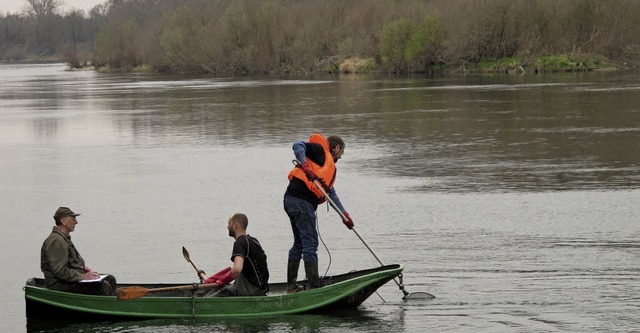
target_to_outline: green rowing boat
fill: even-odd
[[[380,287],[400,274],[404,268],[400,265],[394,264],[371,269],[350,272],[340,275],[323,277],[323,287],[289,294],[286,293],[286,283],[270,284],[270,292],[268,296],[254,297],[198,297],[203,291],[184,288],[175,291],[176,284],[120,284],[120,288],[138,286],[145,288],[164,288],[173,290],[151,293],[147,296],[128,300],[120,300],[113,296],[99,296],[62,292],[44,288],[44,279],[34,278],[28,280],[24,288],[25,294],[27,318],[77,318],[79,313],[82,319],[97,320],[164,318],[222,318],[267,316],[314,312],[324,312],[346,308],[356,308]]]

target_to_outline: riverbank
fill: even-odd
[[[247,74],[375,73],[384,75],[486,72],[491,73],[528,73],[563,71],[588,71],[606,68],[628,68],[640,63],[640,2],[620,1],[545,0],[533,1],[496,0],[488,1],[433,1],[411,0],[377,1],[285,1],[185,0],[175,1],[135,0],[113,2],[88,17],[55,14],[45,20],[34,17],[0,16],[0,55],[0,59],[29,59],[32,55],[62,58],[74,68],[83,68],[90,63],[103,72],[125,72],[200,73],[216,75]],[[23,31],[23,34],[11,34],[6,31]]]
[[[583,72],[595,70],[611,70],[632,68],[637,66],[631,64],[613,61],[602,56],[594,56],[575,54],[560,54],[556,55],[548,55],[533,57],[511,57],[494,60],[487,60],[476,63],[464,63],[452,65],[443,65],[433,66],[432,72],[455,73],[489,73],[520,74],[546,72]],[[384,72],[375,66],[375,59],[350,58],[343,61],[338,65],[340,73],[369,73],[374,72],[379,73]]]
[[[402,74],[432,74],[437,73],[444,74],[477,73],[517,75],[551,72],[585,72],[599,70],[622,70],[636,68],[637,64],[626,61],[614,61],[603,56],[574,54],[559,54],[531,57],[511,57],[494,60],[486,60],[478,63],[440,64],[432,66],[429,71],[401,72],[396,72],[385,70],[372,58],[364,58],[354,57],[345,59],[331,58],[319,63],[314,69],[305,72],[275,71],[221,72],[217,74],[304,74],[323,73],[395,75]],[[157,72],[182,74],[194,72],[172,71],[169,67],[159,68],[149,65],[143,65],[125,68],[116,68],[108,66],[94,66],[90,61],[78,66],[73,66],[63,59],[49,58],[45,60],[10,62],[0,62],[14,64],[51,63],[59,62],[68,64],[70,71],[80,70],[95,71],[103,73],[152,73]]]
[[[239,71],[222,72],[218,74],[294,74],[331,73],[354,74],[388,74],[392,75],[405,74],[431,74],[435,73],[448,74],[468,73],[519,74],[553,72],[585,72],[597,70],[621,70],[638,67],[637,65],[627,62],[610,60],[603,56],[574,54],[560,54],[531,57],[511,57],[494,60],[487,60],[477,63],[439,64],[431,66],[428,71],[405,71],[399,72],[386,70],[372,58],[365,58],[353,57],[345,59],[331,58],[321,62],[314,68],[304,72],[292,71]],[[179,71],[171,71],[170,67],[158,68],[148,65],[125,68],[115,68],[108,66],[97,67],[89,65],[74,69],[94,70],[105,73],[114,72],[147,72],[186,73]]]

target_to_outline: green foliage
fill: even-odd
[[[342,58],[347,58],[351,57],[355,55],[354,50],[354,43],[355,45],[353,38],[346,38],[338,43],[337,47],[338,53]]]
[[[383,27],[380,33],[379,50],[380,56],[383,66],[394,72],[405,72],[408,68],[408,64],[405,55],[406,49],[415,28],[415,24],[406,19],[399,19]]]
[[[587,55],[579,54],[559,54],[559,55],[537,56],[536,65],[539,71],[585,71],[605,67],[607,66],[606,61],[600,57],[591,57]]]
[[[438,59],[443,48],[446,36],[444,29],[439,17],[434,14],[427,14],[420,24],[415,24],[407,19],[401,19],[394,21],[383,27],[380,33],[379,50],[380,58],[383,65],[388,70],[395,72],[424,72],[434,67],[440,60]],[[342,44],[346,48],[350,44]]]
[[[566,55],[553,55],[549,56],[538,56],[536,64],[539,69],[543,71],[555,71],[571,69],[574,64]]]
[[[439,62],[439,58],[446,36],[445,32],[439,17],[434,14],[428,14],[420,25],[417,26],[410,36],[405,49],[405,59],[410,65],[413,71],[423,71],[428,69]]]
[[[114,69],[119,69],[130,70],[139,64],[136,45],[136,38],[137,24],[133,19],[130,19],[118,25],[107,25],[99,32],[95,42],[95,54],[94,63],[99,66],[108,66]]]

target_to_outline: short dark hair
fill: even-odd
[[[327,139],[329,143],[330,150],[332,150],[336,148],[336,146],[340,145],[344,150],[345,148],[345,144],[342,138],[338,136],[329,136]]]
[[[240,227],[246,230],[246,229],[248,225],[248,218],[245,214],[239,213],[235,213],[230,219],[231,221],[236,222],[240,225]]]

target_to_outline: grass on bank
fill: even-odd
[[[520,74],[528,72],[570,72],[589,71],[593,70],[615,68],[616,66],[607,59],[600,56],[592,56],[581,54],[560,54],[556,55],[541,55],[534,58],[520,57],[510,57],[493,60],[482,61],[475,67],[470,69],[470,71],[475,71],[491,73],[513,73]]]
[[[559,54],[557,55],[543,55],[535,57],[508,57],[495,60],[487,60],[474,64],[467,64],[462,67],[458,64],[454,65],[439,65],[434,72],[451,73],[459,72],[476,73],[489,73],[520,74],[544,72],[576,72],[618,68],[613,62],[601,56],[593,56],[577,54]],[[341,60],[336,57],[317,65],[316,72],[359,74],[380,73],[388,72],[373,58],[352,57]],[[93,68],[100,72],[157,72],[158,70],[148,65],[142,65],[132,68],[125,69],[106,67]]]

